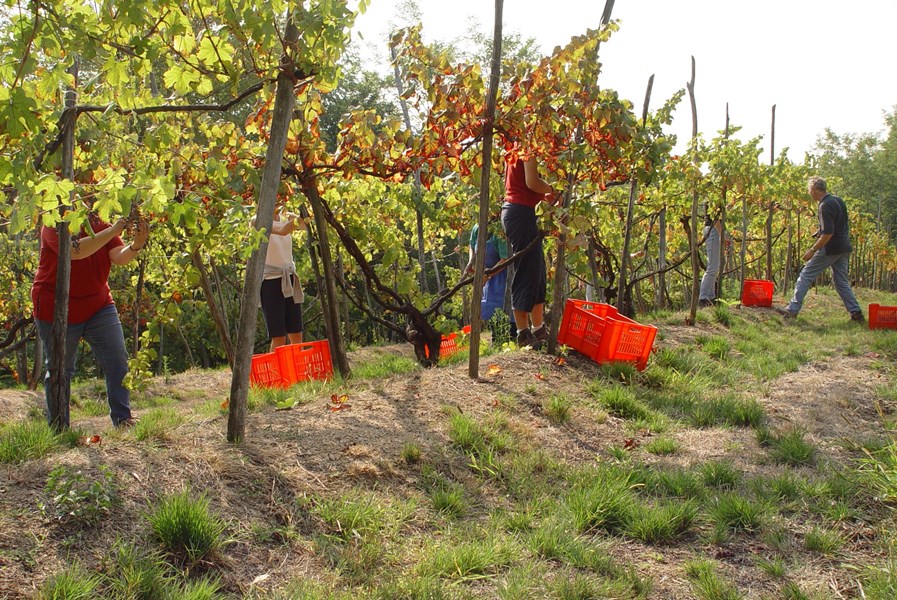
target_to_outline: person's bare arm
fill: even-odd
[[[87,236],[81,237],[77,244],[73,244],[71,254],[71,260],[80,260],[88,258],[106,245],[111,240],[125,230],[125,220],[119,219],[111,226],[93,236]]]
[[[528,188],[536,193],[547,194],[552,194],[554,190],[547,182],[542,179],[538,172],[537,160],[533,156],[524,160],[524,165],[525,181]]]
[[[272,235],[289,235],[298,229],[304,230],[307,228],[305,220],[292,213],[289,213],[285,215],[284,214],[285,220],[279,221],[275,221],[272,226]]]
[[[128,264],[143,248],[147,242],[149,234],[149,228],[147,222],[142,222],[137,225],[134,235],[134,239],[127,245],[115,247],[109,251],[110,260],[113,264],[120,265]]]

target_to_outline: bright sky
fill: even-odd
[[[612,18],[620,21],[621,28],[601,50],[603,70],[599,85],[614,89],[633,102],[640,115],[649,76],[655,74],[651,108],[655,109],[691,78],[691,55],[696,59],[696,97],[699,129],[707,140],[724,128],[727,101],[732,125],[742,126],[741,139],[763,136],[764,160],[768,160],[772,104],[776,105],[775,154],[788,146],[790,159],[799,163],[827,127],[838,133],[875,133],[885,130],[883,114],[897,108],[897,35],[893,32],[897,18],[897,0],[616,0]],[[537,40],[545,54],[599,23],[604,0],[504,0],[504,30]],[[492,34],[495,3],[488,0],[418,0],[426,41],[447,41],[460,36],[470,27]],[[368,12],[357,19],[356,27],[369,45],[385,39],[391,23],[407,23],[397,8],[402,0],[371,0]],[[691,134],[691,113],[687,95],[677,110],[671,131],[679,136],[680,151]]]

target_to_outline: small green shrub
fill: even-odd
[[[118,483],[113,473],[106,466],[100,466],[98,475],[90,480],[82,471],[60,464],[49,473],[45,487],[48,500],[39,504],[40,511],[45,516],[67,524],[74,524],[80,527],[90,526],[109,514],[120,502],[118,491]]]
[[[224,522],[216,515],[210,512],[208,500],[203,496],[193,498],[188,490],[164,497],[148,517],[153,531],[168,552],[175,556],[185,558],[191,563],[195,563],[219,549],[223,542],[222,538],[225,528]]]

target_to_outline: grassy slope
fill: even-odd
[[[475,598],[772,598],[895,597],[894,514],[860,461],[893,445],[897,408],[897,332],[871,332],[849,323],[835,296],[822,290],[793,324],[768,311],[730,308],[703,310],[697,327],[683,327],[681,313],[654,316],[662,347],[642,374],[627,368],[600,368],[572,353],[563,364],[546,355],[527,352],[496,353],[483,361],[484,382],[469,382],[461,356],[434,370],[420,371],[409,359],[370,351],[352,381],[299,386],[287,392],[253,394],[247,444],[234,448],[223,441],[226,373],[194,373],[155,382],[135,399],[142,425],[129,431],[109,430],[98,385],[81,386],[72,418],[79,434],[100,434],[102,443],[85,446],[48,438],[27,420],[9,418],[0,430],[0,514],[0,597],[27,596],[56,577],[58,597]],[[208,501],[209,511],[223,522],[222,543],[205,556],[191,558],[161,540],[151,524],[161,504],[180,491]],[[349,410],[327,410],[332,393],[348,394]],[[897,305],[895,296],[864,294],[860,301]],[[70,576],[62,596],[59,573]]]

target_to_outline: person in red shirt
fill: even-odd
[[[510,245],[510,254],[513,255],[527,247],[539,234],[536,218],[535,208],[540,201],[556,202],[552,187],[539,176],[536,157],[516,156],[511,155],[506,159],[505,196],[501,214],[502,225]],[[530,346],[538,350],[549,335],[543,321],[543,316],[547,285],[544,253],[541,242],[511,266],[511,303],[517,330],[517,342],[520,347]]]
[[[137,226],[133,241],[126,246],[119,236],[125,230],[125,221],[120,219],[112,225],[92,216],[89,220],[90,234],[84,229],[77,235],[73,235],[69,308],[65,355],[66,375],[66,394],[70,394],[70,383],[74,372],[79,342],[82,338],[89,344],[104,374],[111,420],[115,426],[129,426],[137,422],[131,413],[129,392],[123,385],[123,380],[128,371],[128,359],[121,322],[108,285],[108,278],[112,264],[123,265],[131,261],[143,248],[148,240],[149,230],[145,221]],[[43,226],[41,230],[41,244],[38,268],[31,291],[35,319],[44,348],[45,356],[49,357],[53,341],[51,331],[53,318],[58,258],[58,236],[55,228]],[[69,414],[59,416],[65,424],[69,424]],[[45,393],[48,393],[49,370],[45,378]]]

